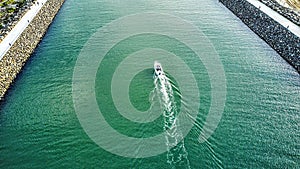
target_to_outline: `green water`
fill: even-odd
[[[78,56],[89,38],[102,27],[121,17],[142,12],[150,12],[170,14],[181,18],[192,24],[204,33],[214,47],[223,65],[225,73],[227,90],[226,101],[221,120],[212,136],[204,143],[199,143],[198,138],[207,117],[212,100],[211,95],[211,83],[204,65],[187,45],[171,37],[154,34],[142,34],[125,39],[116,45],[106,54],[98,69],[95,84],[95,93],[98,106],[109,125],[121,134],[138,138],[148,138],[163,132],[163,117],[161,116],[148,123],[137,123],[125,118],[119,114],[111,99],[110,86],[113,73],[119,63],[131,53],[147,48],[160,48],[178,55],[191,69],[197,82],[200,95],[200,106],[194,126],[184,139],[184,144],[188,154],[189,168],[300,168],[300,75],[290,66],[274,51],[245,26],[239,20],[217,1],[157,1],[153,0],[143,1],[101,1],[91,0],[87,2],[76,0],[67,0],[41,43],[16,80],[0,105],[0,168],[165,168],[173,168],[167,161],[167,152],[144,158],[135,158],[125,157],[111,153],[92,141],[83,128],[76,114],[73,102],[72,88],[73,72]],[[129,98],[133,106],[140,111],[146,111],[150,106],[149,93],[154,88],[152,64],[137,74],[131,82],[129,89]],[[193,99],[179,94],[175,98],[178,107],[190,107]],[[177,86],[176,76],[171,81]],[[105,45],[105,41],[95,45]],[[110,137],[110,135],[101,135],[100,137]],[[112,36],[115,32],[106,32]],[[120,146],[126,144],[120,140]],[[86,94],[84,89],[81,94]]]

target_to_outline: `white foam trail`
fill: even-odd
[[[184,141],[182,133],[179,128],[179,121],[177,117],[176,117],[178,112],[176,106],[175,98],[174,98],[172,86],[167,76],[163,74],[164,75],[155,76],[154,81],[155,88],[159,97],[161,108],[163,112],[164,120],[164,128],[166,135],[165,134],[167,149],[168,149],[167,154],[167,161],[171,166],[173,168],[178,168],[176,167],[185,168],[190,168],[188,157],[188,154],[184,145]],[[177,88],[174,90],[178,90]]]

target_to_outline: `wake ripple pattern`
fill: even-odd
[[[161,107],[161,111],[163,111],[164,121],[164,128],[166,141],[167,151],[167,161],[171,166],[171,168],[190,168],[188,157],[188,154],[184,145],[184,141],[182,133],[180,130],[179,125],[180,125],[179,120],[177,117],[178,113],[171,83],[169,78],[164,74],[162,75],[154,77],[154,81],[155,89],[159,99]]]

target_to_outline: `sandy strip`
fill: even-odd
[[[289,8],[294,10],[297,14],[297,11],[300,15],[299,11],[300,13],[300,1],[298,0],[276,0],[278,3],[286,7],[290,7]]]

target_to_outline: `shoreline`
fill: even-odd
[[[6,92],[7,91],[19,72],[21,71],[27,60],[32,54],[46,33],[50,25],[63,4],[66,0],[48,0],[42,7],[29,24],[20,35],[17,39],[14,44],[12,44],[9,50],[8,50],[0,61],[0,100],[2,100]]]
[[[287,25],[286,27],[281,23],[275,20],[273,15],[273,18],[261,10],[262,6],[258,6],[258,7],[253,4],[249,2],[251,0],[218,0],[235,15],[247,26],[256,34],[263,40],[272,48],[285,60],[300,74],[300,37],[296,35],[300,32],[296,31],[296,34],[292,33],[292,28]],[[298,26],[294,26],[295,29],[300,29]],[[254,2],[259,3],[262,5],[259,1]]]
[[[2,59],[4,55],[10,48],[14,43],[20,35],[27,27],[40,10],[43,6],[43,4],[47,2],[47,0],[36,0],[37,3],[31,7],[31,9],[27,11],[26,12],[18,22],[11,30],[7,35],[2,41],[0,44],[0,60]]]
[[[292,8],[291,6],[287,7],[286,7],[281,4],[280,4],[278,0],[259,0],[259,1],[278,13],[288,19],[292,22],[299,26],[300,26],[300,10],[298,14],[295,10],[291,9]]]
[[[0,42],[4,41],[3,40],[9,33],[17,24],[26,13],[30,10],[33,5],[36,5],[36,1],[38,0],[34,0],[30,1],[25,1],[26,4],[22,5],[23,6],[18,6],[17,3],[21,2],[19,1],[13,1],[15,2],[6,6],[1,6],[0,9],[0,13],[2,14],[0,20],[1,18],[0,28],[1,26],[0,33]],[[12,13],[4,13],[10,8],[11,8],[15,11]],[[1,2],[2,4],[6,2]]]

